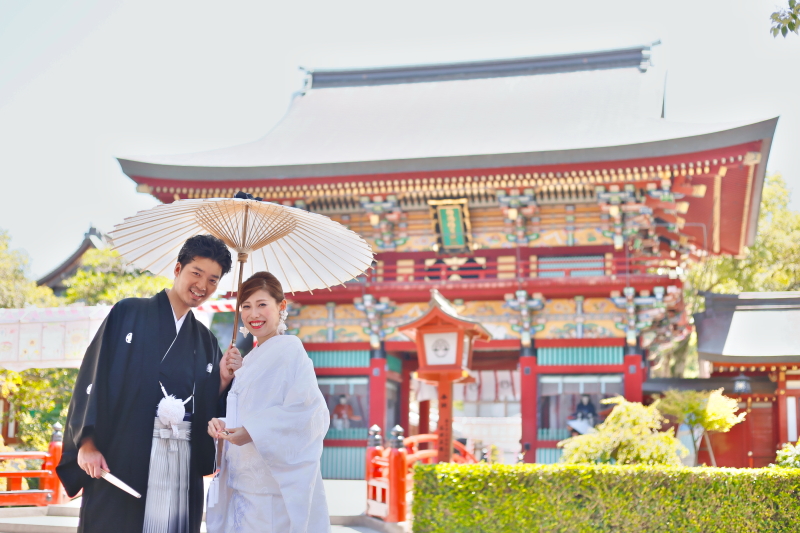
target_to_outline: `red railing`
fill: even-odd
[[[589,258],[551,257],[526,258],[511,255],[506,258],[480,258],[460,257],[448,258],[446,263],[444,258],[435,261],[415,260],[412,265],[388,261],[377,265],[363,276],[348,283],[416,282],[431,282],[545,278],[566,277],[594,277],[636,275],[667,276],[678,266],[678,261],[643,257],[632,258],[616,257],[607,258],[601,257]]]
[[[387,522],[405,522],[407,514],[407,505],[406,496],[413,484],[413,467],[416,462],[431,463],[438,453],[436,448],[420,450],[419,445],[425,442],[432,446],[437,440],[437,434],[424,434],[403,438],[403,429],[399,426],[395,426],[387,443],[388,447],[381,446],[380,427],[371,426],[366,451],[367,515],[379,518]],[[452,441],[456,452],[453,456],[453,463],[477,463],[475,458],[459,441]]]
[[[26,451],[0,453],[0,461],[27,460],[42,460],[41,470],[0,471],[0,477],[5,478],[7,483],[7,491],[0,491],[0,506],[44,506],[65,503],[68,499],[59,479],[56,474],[55,468],[60,461],[62,453],[62,440],[61,425],[57,423],[54,427],[53,435],[47,452]],[[22,490],[22,479],[39,479],[39,489]]]

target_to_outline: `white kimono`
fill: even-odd
[[[209,533],[325,533],[330,531],[330,522],[320,469],[323,440],[329,426],[329,412],[318,386],[312,363],[299,339],[294,336],[280,335],[271,338],[248,354],[235,377],[228,399],[228,415],[226,421],[228,427],[245,427],[254,442],[239,447],[225,441],[217,488],[210,489],[207,513],[207,529]],[[218,490],[218,499],[211,494]]]

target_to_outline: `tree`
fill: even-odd
[[[678,424],[686,424],[690,430],[695,456],[695,466],[697,462],[698,456],[699,439],[704,439],[708,448],[712,465],[716,467],[716,462],[709,436],[710,432],[727,432],[735,425],[744,420],[746,413],[737,414],[738,408],[738,400],[722,395],[723,388],[712,391],[686,391],[668,390],[660,400],[659,408],[664,414],[673,416]]]
[[[689,453],[675,436],[672,428],[665,432],[660,431],[664,419],[657,407],[658,402],[648,406],[626,400],[620,396],[603,400],[602,403],[616,405],[603,423],[597,426],[597,432],[568,438],[557,445],[563,449],[562,461],[571,464],[590,463],[648,464],[681,465],[681,457]]]
[[[788,209],[791,193],[781,175],[777,174],[767,177],[763,191],[756,239],[743,258],[724,256],[708,257],[689,271],[687,280],[693,291],[709,291],[732,294],[749,291],[791,291],[800,290],[800,213]],[[686,303],[697,309],[702,306],[695,299]]]
[[[14,404],[17,409],[18,433],[22,441],[27,446],[46,450],[52,429],[48,424],[56,422],[53,413],[60,415],[62,423],[66,413],[66,406],[59,395],[58,386],[51,388],[46,383],[59,381],[49,379],[49,374],[62,375],[71,385],[77,372],[72,370],[47,369],[26,371],[21,373],[6,370],[0,371],[3,397],[14,394]],[[6,231],[0,231],[0,308],[21,308],[32,305],[40,307],[55,307],[61,303],[49,287],[40,287],[32,280],[28,278],[28,257],[20,251],[10,250],[9,242],[10,238]]]
[[[800,290],[800,213],[789,209],[790,192],[781,174],[767,176],[762,192],[757,235],[754,244],[746,250],[743,257],[717,256],[708,255],[688,269],[684,285],[683,295],[686,313],[690,317],[704,308],[704,299],[701,293],[705,291],[730,294],[744,292]],[[655,360],[654,369],[651,375],[663,377],[695,377],[698,369],[696,334],[651,348],[651,359]]]
[[[25,449],[47,450],[52,432],[52,426],[57,422],[64,425],[78,369],[50,368],[52,369],[31,369],[21,372],[3,371],[2,395],[12,399],[15,410],[15,417],[18,423],[18,436]]]
[[[772,25],[771,32],[775,38],[780,33],[783,37],[787,36],[789,32],[793,32],[797,34],[800,29],[800,4],[795,0],[789,0],[788,5],[788,9],[782,9],[775,12],[771,15]]]
[[[0,371],[1,393],[13,403],[18,424],[18,435],[24,448],[46,450],[52,431],[52,425],[58,422],[64,424],[78,369],[31,369],[19,373],[6,370]],[[68,287],[65,301],[70,304],[79,303],[94,305],[99,303],[112,304],[126,297],[149,297],[170,285],[169,279],[158,277],[127,267],[116,252],[106,249],[92,249],[82,256],[81,265],[75,275],[65,281]],[[8,235],[0,232],[0,307],[19,307],[38,303],[44,306],[55,306],[64,302],[55,298],[49,288],[41,288],[25,277],[27,259],[18,252],[8,252]]]
[[[86,252],[81,260],[81,265],[75,275],[65,281],[67,287],[66,298],[68,303],[84,302],[86,305],[113,304],[122,299],[130,297],[149,297],[171,286],[170,279],[160,276],[155,276],[128,266],[122,259],[117,252],[110,249],[91,249]]]
[[[49,287],[40,287],[33,281],[28,278],[28,258],[22,251],[10,250],[10,237],[7,231],[0,230],[0,308],[22,308],[27,306],[48,307],[55,307],[60,303]]]

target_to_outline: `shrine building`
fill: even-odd
[[[665,120],[665,72],[652,61],[649,45],[625,49],[555,56],[445,64],[345,70],[308,70],[304,88],[295,96],[285,117],[264,137],[249,144],[195,154],[118,159],[138,190],[167,203],[186,198],[231,197],[240,189],[267,200],[324,214],[364,236],[376,254],[372,271],[330,291],[290,294],[289,332],[301,338],[313,362],[333,419],[322,456],[325,478],[362,478],[368,426],[376,424],[385,430],[399,423],[409,435],[431,431],[430,393],[412,378],[417,367],[416,347],[397,327],[426,313],[434,287],[466,319],[480,323],[493,339],[476,343],[473,359],[474,383],[454,386],[454,425],[456,432],[477,445],[497,444],[503,461],[555,462],[561,454],[555,444],[568,436],[583,395],[602,418],[601,399],[619,394],[640,402],[648,372],[648,351],[657,344],[679,340],[692,331],[683,306],[681,276],[690,263],[708,254],[740,255],[755,237],[764,174],[777,119],[712,125]],[[717,373],[743,365],[721,361]]]

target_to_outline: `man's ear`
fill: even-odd
[[[177,277],[180,273],[182,269],[182,266],[180,262],[177,262],[174,268],[174,276]]]

